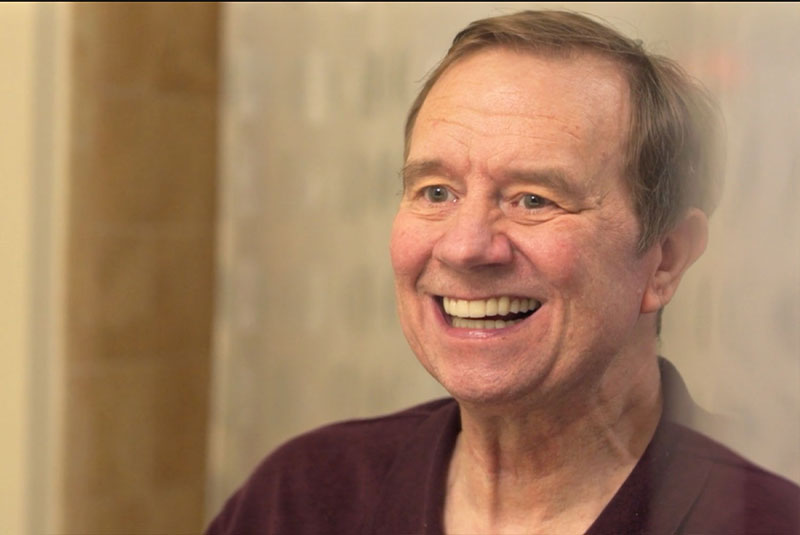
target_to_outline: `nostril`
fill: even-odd
[[[513,258],[513,249],[510,241],[505,234],[494,230],[490,225],[482,226],[472,225],[468,227],[457,227],[442,235],[435,245],[433,251],[433,256],[443,263],[456,269],[470,269],[484,266],[509,264]]]

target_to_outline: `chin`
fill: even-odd
[[[509,405],[528,404],[539,389],[540,380],[532,378],[524,382],[519,382],[519,374],[509,372],[498,374],[475,373],[471,371],[460,370],[447,373],[442,370],[429,370],[434,378],[445,388],[452,397],[462,404],[467,404],[471,406],[488,408],[497,407],[508,407]]]

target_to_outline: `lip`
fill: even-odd
[[[429,299],[429,304],[432,308],[437,322],[446,335],[458,338],[467,339],[488,339],[504,337],[524,328],[529,319],[536,315],[542,308],[543,304],[531,315],[516,323],[510,326],[499,329],[469,329],[453,327],[448,321],[445,315],[443,308],[440,303],[441,296],[435,296],[431,295]]]

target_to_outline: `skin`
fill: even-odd
[[[391,251],[400,319],[405,335],[421,363],[460,403],[462,426],[450,466],[445,507],[445,529],[450,533],[583,533],[631,471],[652,436],[661,412],[654,314],[669,301],[683,273],[705,247],[706,220],[701,212],[691,209],[677,226],[643,254],[635,249],[640,230],[622,174],[629,111],[627,82],[618,67],[607,59],[587,53],[568,58],[555,58],[497,48],[476,52],[452,65],[434,86],[421,109],[413,131],[404,172],[404,194],[392,230]],[[499,330],[455,328],[447,320],[439,301],[442,296],[469,300],[503,296],[535,298],[542,306],[524,321]]]

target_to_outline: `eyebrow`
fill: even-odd
[[[445,176],[449,177],[451,175],[444,163],[438,160],[429,160],[413,161],[408,163],[402,168],[401,173],[404,189],[410,184],[422,177],[434,175]]]
[[[503,173],[504,177],[512,181],[529,183],[529,184],[542,186],[573,198],[580,197],[584,197],[586,194],[585,188],[572,179],[565,171],[559,168],[545,168],[543,169],[523,169],[511,170]]]

